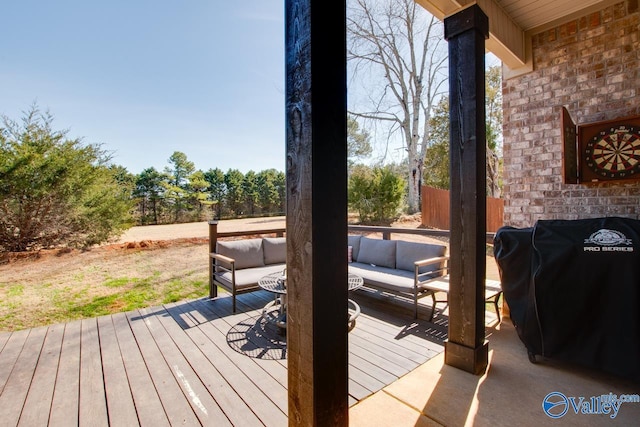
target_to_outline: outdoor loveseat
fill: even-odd
[[[382,293],[395,295],[412,300],[414,317],[418,315],[418,299],[430,295],[433,303],[430,320],[435,316],[437,303],[447,303],[447,299],[437,299],[436,294],[449,294],[448,259],[445,245],[370,238],[358,235],[350,235],[348,239],[348,271],[363,278],[365,287]],[[232,294],[233,311],[236,312],[236,295],[260,289],[257,281],[264,276],[282,271],[285,267],[286,259],[286,241],[284,237],[277,238],[260,238],[232,241],[217,241],[216,252],[210,254],[212,278],[214,284],[220,286]],[[494,304],[498,313],[497,301],[502,291],[498,282],[488,282],[485,300]],[[209,296],[213,298],[217,296],[217,289],[214,285]]]
[[[436,302],[442,302],[435,299],[435,291],[428,287],[429,283],[446,275],[448,266],[448,258],[446,254],[446,246],[434,244],[410,242],[399,240],[374,239],[358,235],[348,236],[349,272],[362,277],[366,287],[372,288],[385,293],[389,293],[410,299],[414,305],[414,317],[417,317],[418,307],[418,301],[421,297],[431,295],[433,300],[432,319],[434,315]]]
[[[212,298],[217,297],[217,289],[215,285],[220,286],[232,294],[232,304],[233,312],[236,313],[236,295],[260,289],[258,285],[258,279],[269,274],[280,272],[285,268],[286,258],[286,241],[284,237],[266,238],[267,237],[232,241],[217,241],[216,246],[216,253],[210,253],[211,272],[214,285],[209,293]]]

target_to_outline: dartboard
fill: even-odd
[[[600,131],[587,142],[584,152],[586,164],[593,172],[602,177],[618,179],[623,178],[628,178],[640,173],[640,128],[633,126],[621,125],[619,126],[606,128]]]

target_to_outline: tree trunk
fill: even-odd
[[[348,15],[348,28],[350,40],[349,60],[356,63],[356,74],[362,68],[380,72],[380,85],[375,81],[366,87],[366,103],[374,107],[366,112],[352,112],[354,116],[386,122],[395,130],[401,132],[407,157],[408,170],[407,175],[408,194],[407,201],[409,213],[419,212],[424,158],[428,144],[430,111],[435,102],[443,93],[446,77],[442,71],[446,64],[446,51],[440,48],[442,25],[434,18],[429,16],[412,0],[389,0],[371,3],[365,0],[356,0]],[[367,82],[372,81],[368,75]]]
[[[413,165],[410,169],[409,174],[408,209],[408,213],[412,214],[420,211],[421,207],[420,199],[421,191],[423,167],[423,160],[421,156],[415,155],[409,163]]]

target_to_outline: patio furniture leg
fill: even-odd
[[[361,310],[359,305],[354,301],[350,299],[348,299],[348,303],[352,306],[351,310],[353,311],[349,313],[348,326],[348,331],[351,331],[356,325],[356,321],[357,317],[361,314]]]
[[[497,294],[492,300],[492,302],[495,308],[496,316],[497,314],[498,323],[502,322],[501,321],[501,316],[498,304],[498,299],[499,301],[500,294]]]
[[[435,292],[432,292],[431,295],[433,303],[432,306],[432,310],[429,320],[430,323],[432,321],[435,315],[436,305],[437,301],[435,297]]]
[[[217,297],[218,292],[217,287],[217,285],[214,279],[214,271],[213,262],[210,262],[209,269],[209,294],[210,298],[214,298]]]

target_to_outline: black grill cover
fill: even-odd
[[[640,382],[640,221],[625,218],[610,217],[584,220],[540,220],[531,228],[519,229],[504,227],[496,232],[494,254],[499,268],[504,295],[511,312],[511,318],[520,337],[530,354],[566,361],[601,370]]]

